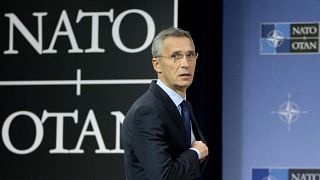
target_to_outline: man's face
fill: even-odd
[[[185,94],[186,90],[191,84],[193,80],[195,69],[196,64],[196,60],[188,60],[186,55],[195,54],[195,48],[193,42],[189,38],[185,37],[167,37],[163,42],[162,56],[161,59],[153,59],[153,64],[154,68],[158,73],[158,78],[166,84],[170,88],[176,92],[181,95]],[[173,56],[180,54],[184,55],[181,60],[176,60]]]

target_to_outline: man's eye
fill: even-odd
[[[176,59],[178,57],[176,56],[178,55],[174,54],[170,56],[172,57],[170,58]]]
[[[189,53],[186,55],[188,58],[192,58],[195,57],[195,54],[193,53]]]
[[[173,54],[171,57],[174,59],[178,60],[183,58],[184,55],[182,54]]]

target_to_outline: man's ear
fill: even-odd
[[[154,58],[152,60],[152,64],[154,69],[157,73],[161,73],[162,72],[161,65],[161,64],[158,59]]]

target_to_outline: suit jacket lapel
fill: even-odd
[[[179,131],[185,138],[185,143],[189,144],[191,144],[187,142],[187,135],[185,127],[181,116],[180,113],[174,103],[171,99],[156,83],[156,81],[152,81],[152,82],[149,89],[151,91],[156,95],[161,103],[162,101],[162,103],[166,110],[167,110],[174,121],[174,122],[179,130]]]
[[[193,113],[192,107],[191,103],[187,101],[187,107],[190,113],[191,117],[192,124],[194,135],[195,133],[196,139],[198,135],[198,137],[202,142],[206,144],[205,138],[204,138],[203,134],[202,134],[197,122]],[[205,168],[206,167],[208,162],[209,156],[204,160],[205,161],[201,163],[200,169],[201,173],[199,174],[203,174],[203,172]]]
[[[197,140],[197,138],[198,138],[205,143],[206,143],[203,135],[202,134],[197,122],[195,116],[193,112],[193,109],[191,103],[188,101],[186,101],[188,110],[190,115],[191,115],[192,128],[195,136]]]

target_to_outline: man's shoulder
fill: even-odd
[[[135,101],[130,108],[127,114],[127,117],[129,114],[129,117],[135,114],[137,110],[142,111],[151,112],[155,111],[156,112],[160,112],[164,111],[170,102],[170,97],[155,83],[151,83],[151,84],[148,90],[137,99]]]
[[[158,99],[156,95],[151,91],[149,90],[143,94],[134,102],[132,106],[134,107],[147,106],[153,106],[158,104],[160,99]]]

